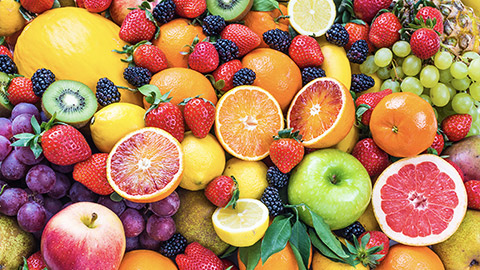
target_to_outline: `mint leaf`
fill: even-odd
[[[260,259],[261,245],[261,239],[254,244],[254,245],[247,247],[240,247],[239,250],[239,255],[240,259],[246,266],[246,270],[254,270]]]
[[[308,267],[309,258],[310,256],[311,242],[309,236],[307,232],[307,229],[304,223],[298,220],[294,223],[291,234],[290,239],[290,244],[293,250],[294,246],[299,252],[301,256],[301,258],[300,258],[303,262],[304,267]]]
[[[254,0],[251,10],[256,11],[270,11],[280,7],[277,1],[273,0]]]
[[[263,238],[261,246],[261,259],[264,264],[270,256],[284,249],[291,235],[292,229],[290,222],[291,216],[287,217],[280,215],[274,218],[272,224],[268,228]]]

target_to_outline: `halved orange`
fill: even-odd
[[[352,96],[344,85],[336,79],[323,77],[313,80],[302,88],[295,96],[290,105],[287,116],[287,127],[298,131],[302,136],[304,146],[312,148],[324,148],[332,146],[338,143],[348,134],[351,129],[355,119],[355,108]]]
[[[265,158],[269,153],[269,147],[278,131],[284,128],[284,120],[281,108],[279,104],[271,94],[265,90],[256,86],[247,85],[236,87],[225,93],[218,102],[216,111],[215,122],[215,131],[217,138],[225,150],[232,155],[243,160],[256,161]]]
[[[184,166],[184,161],[183,154],[180,143],[171,135],[167,132],[161,129],[152,127],[148,127],[131,132],[121,139],[112,149],[107,160],[107,177],[108,181],[112,187],[118,194],[124,198],[134,202],[147,203],[158,201],[168,196],[176,189],[180,182],[182,177]]]

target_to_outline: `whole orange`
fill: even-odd
[[[135,250],[125,253],[125,254],[121,264],[119,270],[149,270],[153,269],[172,270],[176,270],[178,269],[173,261],[159,253],[151,250]]]
[[[268,48],[258,48],[244,56],[242,63],[243,67],[252,69],[256,73],[256,78],[253,85],[261,87],[271,93],[279,103],[283,111],[285,111],[295,95],[302,87],[302,78],[300,70],[293,60],[287,55],[276,50]]]
[[[398,270],[411,270],[415,269],[430,270],[445,270],[444,266],[442,262],[436,253],[427,247],[417,246],[411,246],[400,244],[396,244],[390,248],[388,253],[385,258],[375,269],[378,270],[389,270],[393,269]]]
[[[215,105],[217,101],[217,97],[214,89],[209,80],[203,75],[195,70],[179,67],[177,68],[168,68],[161,71],[152,76],[150,83],[157,86],[162,94],[164,94],[170,91],[171,103],[178,105],[184,98],[199,96],[210,101]],[[144,100],[144,106],[147,110],[150,105]]]
[[[260,259],[257,265],[253,270],[298,270],[298,265],[294,254],[289,242],[288,242],[285,248],[279,252],[276,253],[269,257],[266,262],[262,266],[262,260]],[[239,268],[239,270],[246,270],[246,267],[241,260],[237,253]],[[310,249],[310,253],[309,266],[310,267],[312,260],[312,249]]]
[[[244,24],[261,37],[266,31],[278,28],[284,31],[288,31],[289,19],[281,16],[287,16],[287,7],[283,5],[279,5],[279,9],[275,9],[270,11],[249,11],[244,18]],[[268,48],[268,45],[264,42],[262,37],[261,43],[259,47]]]
[[[374,109],[371,115],[371,119],[369,124],[373,139],[378,146],[390,155],[397,157],[408,157],[416,155],[427,149],[433,142],[437,129],[437,121],[434,111],[430,104],[414,93],[406,92],[399,92],[388,95],[382,99]]]
[[[160,48],[164,53],[167,59],[168,67],[188,67],[188,55],[183,55],[179,52],[188,52],[189,48],[184,45],[191,45],[196,35],[201,41],[207,37],[203,33],[202,27],[198,24],[194,25],[189,19],[179,18],[171,21],[160,26],[160,34],[158,39],[154,40],[153,44]]]

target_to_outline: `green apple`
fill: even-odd
[[[318,215],[322,217],[332,230],[344,228],[354,222],[360,217],[367,207],[371,198],[372,186],[370,178],[366,170],[363,166],[356,158],[349,154],[336,149],[321,149],[306,155],[299,165],[293,171],[288,184],[288,196],[290,204],[299,204],[303,203]],[[304,208],[299,208],[299,214],[301,219],[309,225],[312,226],[311,218],[308,210]]]

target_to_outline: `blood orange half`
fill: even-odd
[[[372,202],[375,216],[383,232],[393,240],[407,245],[418,246],[426,246],[441,242],[450,237],[457,229],[466,213],[467,205],[467,194],[461,178],[455,168],[443,159],[435,155],[426,154],[402,159],[388,166],[377,179],[372,194]]]
[[[112,187],[118,194],[124,198],[134,202],[146,203],[158,201],[166,197],[174,191],[179,184],[181,180],[184,167],[184,161],[180,143],[171,135],[167,132],[158,128],[149,127],[137,130],[128,134],[119,141],[111,151],[107,160],[107,179]]]

